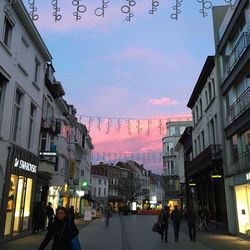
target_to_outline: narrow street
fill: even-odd
[[[151,231],[151,228],[157,217],[152,216],[138,216],[134,215],[128,216],[122,216],[114,215],[110,221],[110,226],[106,227],[105,222],[99,219],[86,226],[78,225],[80,232],[79,238],[81,242],[83,250],[130,250],[140,250],[175,249],[186,250],[190,249],[195,250],[207,250],[211,249],[213,250],[222,249],[233,250],[250,249],[250,242],[234,237],[221,234],[217,234],[209,232],[207,233],[203,232],[197,233],[197,242],[190,242],[187,233],[186,223],[184,221],[181,227],[180,239],[179,242],[174,242],[172,225],[169,226],[169,239],[168,243],[162,242],[160,240],[160,235]],[[38,235],[34,235],[3,244],[0,247],[1,250],[12,250],[16,249],[20,250],[33,249],[37,249],[45,233]],[[48,246],[47,249],[51,249]]]

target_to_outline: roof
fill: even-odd
[[[194,88],[190,98],[187,105],[190,109],[192,109],[200,94],[206,83],[207,79],[210,75],[215,65],[215,63],[214,56],[208,56],[203,67],[199,77]]]

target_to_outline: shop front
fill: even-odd
[[[29,233],[32,229],[32,216],[34,199],[35,191],[35,186],[37,175],[38,157],[28,151],[17,146],[12,146],[11,151],[9,158],[7,162],[7,168],[5,180],[6,185],[5,186],[2,207],[1,207],[3,219],[0,224],[1,232],[0,238],[11,238],[21,234]]]
[[[239,233],[250,236],[250,183],[244,183],[245,184],[235,186],[236,205],[237,209],[238,227]],[[249,173],[245,175],[248,182],[249,181],[250,182],[250,173]]]

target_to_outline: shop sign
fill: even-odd
[[[49,151],[42,151],[44,152],[40,152],[39,155],[42,156],[56,157],[57,156],[57,152]]]
[[[14,163],[14,167],[17,168],[25,170],[29,172],[36,173],[37,171],[37,166],[28,162],[25,161],[18,158],[15,158]]]
[[[246,176],[246,180],[249,181],[250,181],[250,173],[247,173]]]

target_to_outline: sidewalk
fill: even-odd
[[[47,231],[42,232],[36,234],[32,234],[26,237],[21,238],[8,242],[4,243],[0,243],[0,249],[3,250],[36,250],[42,241],[45,236]],[[81,230],[89,224],[91,224],[89,222],[85,222],[81,219],[74,220],[76,225],[80,232],[80,230]],[[51,244],[48,244],[50,245],[46,248],[49,249],[50,249]]]

